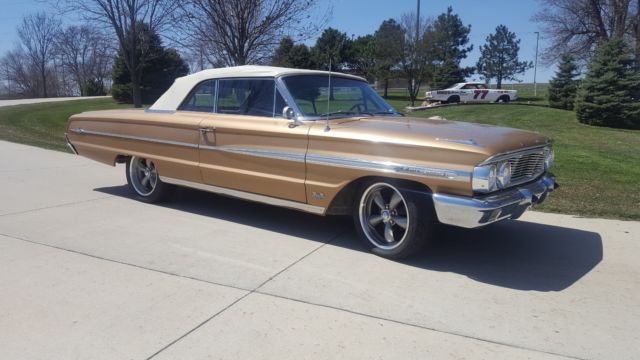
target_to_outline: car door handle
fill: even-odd
[[[200,128],[199,131],[200,133],[204,134],[208,133],[216,131],[215,130],[215,128]]]

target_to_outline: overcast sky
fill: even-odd
[[[521,39],[520,57],[524,60],[534,61],[535,55],[537,24],[530,21],[531,16],[540,8],[537,0],[461,0],[453,1],[421,0],[421,13],[431,18],[446,11],[447,6],[453,6],[454,12],[459,14],[464,23],[472,26],[470,41],[474,46],[473,52],[463,61],[463,65],[474,66],[479,56],[479,46],[484,44],[486,36],[494,31],[497,25],[504,24]],[[328,26],[336,28],[350,35],[358,36],[373,33],[384,19],[399,18],[403,13],[415,10],[417,0],[333,0],[333,14]],[[17,40],[16,27],[24,15],[39,11],[52,11],[46,2],[35,0],[0,0],[0,55],[12,48]],[[553,75],[555,68],[542,68],[539,63],[537,76],[538,82],[547,82]],[[525,82],[533,82],[533,68],[520,77]],[[545,39],[540,38],[540,49],[546,44]]]

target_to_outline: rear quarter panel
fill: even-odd
[[[81,113],[73,116],[69,120],[67,131],[69,139],[80,155],[113,166],[118,155],[146,157],[153,160],[159,172],[162,176],[174,177],[192,181],[202,181],[198,168],[198,147],[199,135],[198,128],[203,114],[193,113],[159,113],[145,112],[141,110],[116,110]]]

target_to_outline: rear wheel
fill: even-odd
[[[496,102],[499,103],[509,103],[510,99],[510,97],[506,95],[503,95],[499,97]]]
[[[460,103],[460,97],[457,95],[452,95],[446,100],[445,104],[455,104]]]
[[[152,203],[161,201],[167,198],[174,189],[173,185],[163,183],[160,179],[155,164],[152,160],[135,156],[128,159],[126,165],[126,175],[128,184],[138,200],[145,202]]]
[[[382,181],[380,182],[371,182],[362,187],[354,207],[354,220],[358,234],[365,244],[376,254],[383,257],[397,259],[413,255],[420,251],[427,243],[434,223],[428,206],[419,201],[413,193],[400,190],[390,183]]]

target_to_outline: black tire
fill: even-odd
[[[455,104],[460,103],[460,97],[457,95],[453,95],[449,97],[446,102],[443,103],[447,104]]]
[[[172,193],[175,188],[175,186],[161,181],[154,164],[152,160],[132,156],[127,159],[125,171],[128,185],[137,200],[148,203],[156,203],[167,199]]]
[[[382,257],[393,259],[405,258],[419,253],[428,243],[432,235],[432,230],[435,224],[432,208],[425,197],[416,195],[414,192],[402,190],[390,181],[385,180],[369,181],[361,187],[355,200],[353,214],[354,223],[359,237],[371,252]],[[380,194],[386,208],[381,208],[378,204],[376,192]],[[401,202],[394,205],[395,194],[399,195]],[[388,226],[391,230],[389,235],[387,231]],[[399,223],[403,223],[407,227],[402,227]]]
[[[507,95],[502,95],[495,101],[498,103],[509,103],[510,101],[510,97]]]

